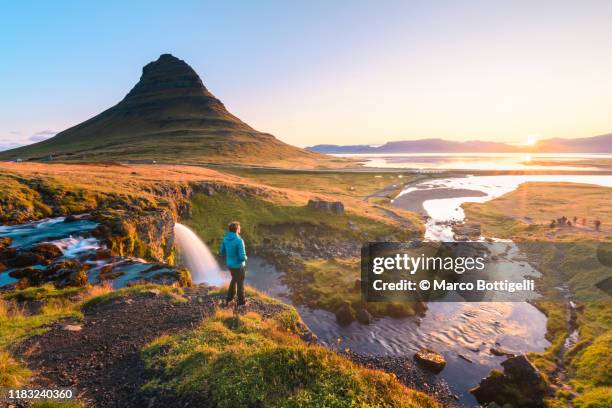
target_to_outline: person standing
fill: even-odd
[[[238,306],[245,305],[244,286],[244,282],[246,271],[246,262],[247,258],[244,241],[240,236],[241,227],[239,222],[234,221],[228,224],[228,230],[224,237],[220,247],[220,255],[225,258],[226,264],[230,271],[231,275],[231,280],[228,291],[226,301],[228,305],[233,299],[237,292],[237,296]]]

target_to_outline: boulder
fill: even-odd
[[[349,301],[343,303],[335,312],[336,318],[337,323],[341,325],[347,325],[354,321],[356,317],[355,312]]]
[[[508,404],[512,406],[529,407],[539,408],[544,406],[544,397],[548,391],[548,386],[540,373],[529,361],[523,354],[515,357],[511,357],[501,363],[504,370],[503,373],[497,370],[492,370],[488,377],[484,378],[477,387],[470,390],[480,404],[485,405],[493,402],[502,406]]]
[[[92,215],[89,213],[85,213],[81,214],[71,214],[67,216],[64,220],[64,222],[68,223],[77,221],[82,220],[87,220],[92,218]]]
[[[17,253],[15,257],[7,260],[7,265],[11,267],[18,268],[31,266],[44,263],[45,259],[42,255],[29,251],[25,251]]]
[[[8,259],[13,258],[16,256],[17,252],[15,248],[6,248],[4,249],[0,249],[0,260],[4,261],[5,265],[6,264]]]
[[[12,241],[13,240],[9,237],[0,237],[0,251],[5,249],[9,247],[11,245]]]
[[[42,256],[46,259],[53,259],[63,255],[62,254],[61,250],[55,245],[51,243],[40,243],[33,247],[32,252]]]
[[[427,348],[421,348],[414,356],[415,361],[417,361],[420,365],[433,372],[438,373],[442,371],[446,365],[446,361],[443,355],[431,349]]]
[[[307,206],[309,208],[317,210],[322,211],[330,212],[338,214],[344,214],[344,206],[342,202],[336,201],[314,200],[309,200]]]
[[[365,324],[370,324],[372,320],[372,316],[370,312],[366,309],[365,308],[361,308],[357,311],[356,316],[356,318],[360,323]]]

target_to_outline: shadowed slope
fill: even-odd
[[[162,54],[158,60],[145,65],[140,80],[121,102],[87,121],[68,129],[45,141],[0,153],[0,159],[5,159],[77,161],[128,160],[155,160],[169,162],[208,163],[234,163],[276,166],[291,165],[313,167],[333,160],[320,154],[307,151],[285,144],[269,134],[258,132],[227,111],[222,102],[206,89],[197,73],[185,62],[169,54]]]

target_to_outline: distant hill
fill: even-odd
[[[572,139],[554,138],[541,140],[533,145],[520,146],[494,142],[476,141],[457,142],[440,139],[426,139],[388,142],[380,146],[360,145],[334,145],[326,144],[307,147],[308,150],[330,154],[377,154],[400,153],[528,153],[612,153],[612,133],[593,137]]]
[[[260,132],[255,130],[228,111],[220,100],[207,90],[197,73],[185,62],[169,54],[163,54],[155,61],[148,64],[143,68],[140,80],[122,101],[91,119],[59,133],[48,140],[0,153],[0,160],[100,161],[149,161],[195,163],[232,163],[271,166],[282,166],[315,167],[338,162],[332,158],[283,143],[270,134]]]

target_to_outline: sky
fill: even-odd
[[[57,1],[7,1],[0,3],[0,148],[32,143],[83,121],[120,101],[140,77],[142,66],[168,52],[188,62],[200,75],[208,89],[224,102],[230,111],[255,128],[299,147],[323,143],[357,144],[436,137],[452,140],[485,140],[518,143],[548,137],[586,137],[612,132],[612,2],[608,1],[330,1],[172,1]]]

